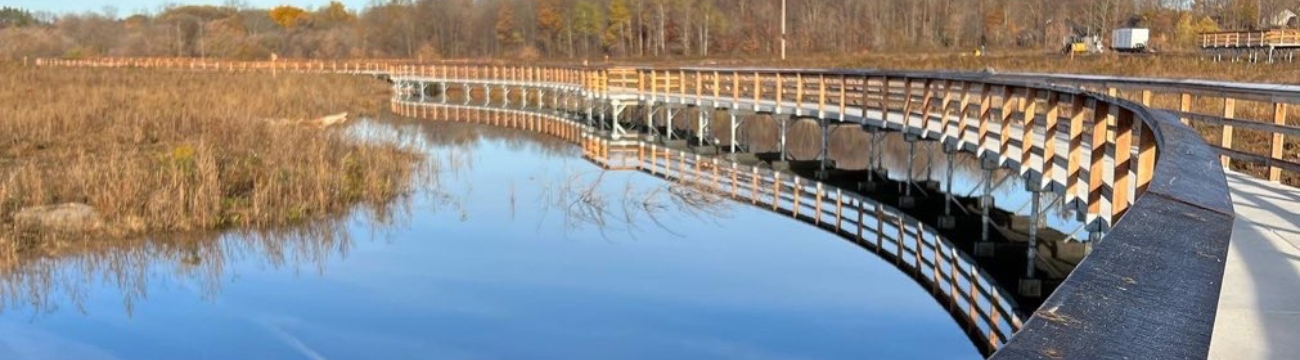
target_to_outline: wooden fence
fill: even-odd
[[[1215,32],[1199,34],[1199,42],[1202,49],[1232,49],[1255,48],[1279,48],[1300,47],[1300,30],[1292,29],[1273,29],[1275,30]]]

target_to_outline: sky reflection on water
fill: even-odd
[[[503,132],[454,135],[469,130],[458,124],[398,124],[443,167],[432,190],[412,197],[409,217],[390,226],[376,226],[360,215],[346,221],[346,231],[356,239],[310,260],[266,261],[267,254],[251,251],[222,259],[214,291],[189,278],[203,275],[173,272],[174,264],[149,264],[142,296],[126,311],[121,287],[95,273],[74,274],[86,279],[81,311],[72,305],[48,309],[9,307],[0,317],[0,359],[821,359],[870,358],[979,359],[979,354],[958,326],[929,295],[891,265],[830,234],[762,209],[736,204],[708,213],[671,211],[656,214],[657,223],[645,221],[648,214],[616,206],[609,210],[612,221],[601,227],[571,219],[555,190],[573,182],[595,186],[607,198],[650,193],[665,182],[638,172],[604,173],[577,157],[577,150]],[[218,241],[229,248],[246,247],[236,235]]]

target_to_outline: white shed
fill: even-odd
[[[1273,27],[1292,27],[1296,23],[1298,15],[1293,10],[1285,9],[1273,15],[1269,20],[1269,24]]]
[[[1150,35],[1150,30],[1145,28],[1123,28],[1114,30],[1111,41],[1111,48],[1117,51],[1139,52],[1147,50],[1147,45]]]

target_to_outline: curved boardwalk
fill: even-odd
[[[1300,356],[1300,190],[1261,180],[1236,172],[1228,172],[1227,176],[1237,217],[1234,224],[1211,346],[1211,359],[1294,359]]]

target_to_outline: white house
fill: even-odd
[[[1299,19],[1297,13],[1289,9],[1285,9],[1273,15],[1269,22],[1270,27],[1280,27],[1295,28]]]

